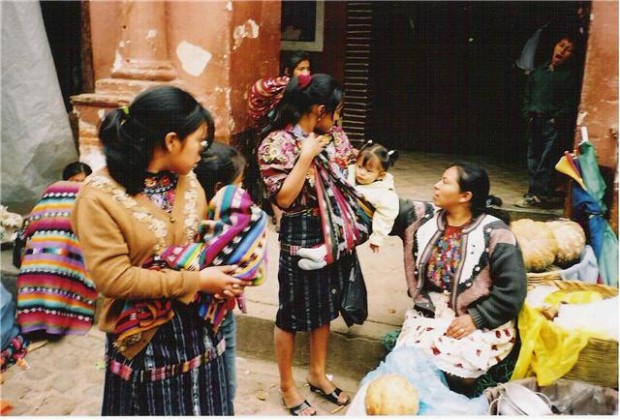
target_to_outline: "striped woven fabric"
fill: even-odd
[[[210,202],[208,219],[201,222],[199,233],[200,242],[181,246],[172,246],[165,249],[162,254],[146,262],[144,267],[149,269],[200,270],[208,266],[237,265],[237,269],[232,275],[237,278],[252,282],[254,286],[260,285],[265,279],[267,238],[266,234],[267,214],[255,205],[246,191],[238,187],[230,185],[222,188]],[[130,344],[139,338],[139,333],[167,322],[174,316],[171,301],[167,299],[127,301],[116,324],[115,333],[119,335],[114,345],[121,346]],[[235,308],[235,300],[217,301],[210,293],[197,293],[196,299],[199,303],[199,315],[210,323],[215,333],[218,329],[227,312]],[[239,301],[240,308],[245,312],[244,305]]]
[[[87,333],[93,323],[97,295],[95,287],[86,270],[81,247],[72,229],[70,221],[72,209],[81,184],[76,182],[58,181],[47,188],[42,197],[28,217],[22,235],[26,242],[23,259],[17,282],[18,289],[17,302],[17,322],[24,333],[42,330],[50,334],[72,334],[83,335]]]
[[[261,128],[265,126],[268,120],[269,114],[279,102],[283,95],[283,92],[290,79],[286,76],[274,78],[263,78],[256,81],[250,90],[247,106],[247,111],[255,127]]]
[[[352,185],[347,182],[337,165],[321,153],[313,161],[316,188],[324,242],[328,251],[325,261],[329,264],[339,259],[342,254],[352,252],[356,246],[366,241],[372,232],[372,217],[375,209]]]

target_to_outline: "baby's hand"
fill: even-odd
[[[378,245],[370,244],[370,247],[373,253],[377,253],[379,252],[379,248],[380,248]]]

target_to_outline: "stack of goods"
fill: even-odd
[[[586,239],[584,231],[578,223],[567,219],[562,219],[545,222],[540,222],[529,219],[520,219],[511,223],[510,227],[518,242],[522,252],[529,280],[542,278],[532,273],[543,273],[547,274],[546,280],[560,280],[559,270],[569,267],[574,264],[578,263],[586,245]]]
[[[561,377],[579,380],[607,387],[618,388],[618,318],[614,314],[618,314],[618,288],[575,281],[548,281],[531,285],[526,301],[519,315],[518,322],[522,345],[512,380],[535,375],[539,386],[548,386]]]
[[[22,224],[23,220],[22,216],[16,213],[9,212],[6,206],[0,205],[0,243],[7,243],[15,241],[16,234]]]

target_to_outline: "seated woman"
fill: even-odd
[[[418,202],[413,207],[410,225],[401,233],[404,245],[406,278],[408,283],[408,294],[414,299],[414,308],[408,311],[396,346],[411,346],[424,349],[439,369],[446,373],[447,380],[452,389],[470,396],[481,393],[484,388],[509,379],[516,360],[518,336],[515,322],[526,295],[526,273],[521,253],[514,236],[507,226],[507,215],[486,206],[489,190],[489,177],[483,169],[473,163],[459,163],[449,167],[434,187],[433,201],[437,208]]]
[[[93,324],[97,294],[94,284],[84,264],[82,248],[71,226],[71,218],[76,198],[84,179],[93,172],[88,165],[80,162],[75,162],[66,166],[63,171],[63,180],[55,182],[46,188],[39,201],[25,220],[16,243],[14,251],[14,264],[21,268],[17,280],[17,305],[16,320],[24,334],[28,334],[30,339],[60,337],[64,335],[86,335]]]

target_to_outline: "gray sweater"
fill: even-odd
[[[470,314],[477,328],[495,328],[512,319],[516,319],[525,299],[527,291],[527,278],[522,255],[515,238],[507,225],[500,220],[488,214],[482,214],[473,220],[463,228],[463,246],[462,259],[455,274],[450,300],[450,305],[457,315]],[[443,233],[446,227],[444,211],[435,209],[428,203],[414,202],[408,218],[408,225],[400,235],[403,240],[405,256],[405,269],[409,295],[414,297],[415,308],[431,316],[434,314],[434,307],[425,288],[426,267],[433,248]]]

